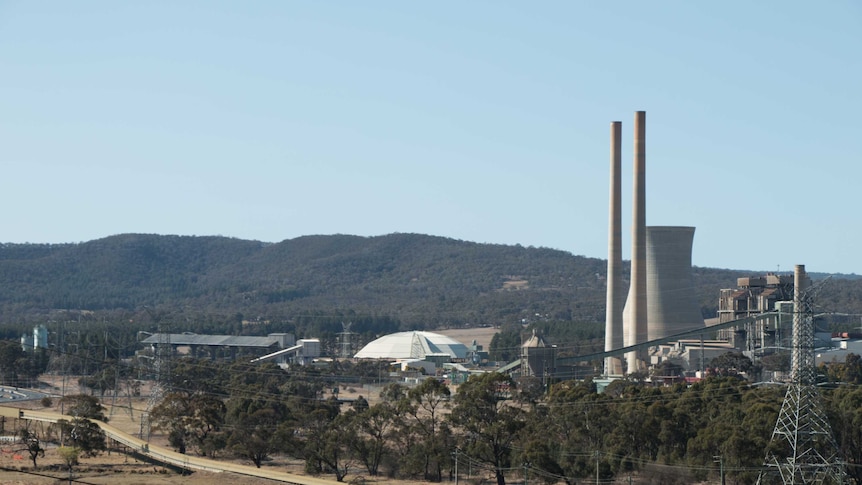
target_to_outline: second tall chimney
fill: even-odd
[[[646,181],[645,142],[645,111],[636,111],[634,119],[634,180],[631,279],[626,311],[629,313],[624,332],[625,346],[646,342],[648,337],[647,317],[646,278],[646,204],[645,189]],[[643,350],[626,353],[627,373],[636,372],[644,367],[642,360]]]

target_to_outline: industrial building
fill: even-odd
[[[30,352],[37,348],[46,349],[48,348],[48,328],[44,325],[38,325],[33,328],[32,334],[26,334],[22,336],[20,340],[23,351]]]
[[[782,301],[792,301],[794,287],[792,275],[781,276],[769,273],[764,276],[758,277],[746,277],[737,279],[737,287],[732,289],[724,289],[720,291],[718,316],[720,323],[736,320],[776,309],[776,303]]]
[[[280,364],[286,364],[292,357],[294,362],[305,364],[320,355],[320,344],[318,339],[303,339],[297,343],[293,334],[287,333],[272,333],[265,337],[217,335],[203,335],[188,332],[184,333],[161,333],[151,334],[140,342],[150,345],[155,355],[159,346],[169,346],[172,354],[177,353],[178,348],[183,347],[187,348],[190,356],[197,358],[208,356],[212,359],[222,358],[232,360],[237,359],[240,355],[252,357],[258,357],[253,360],[258,361],[274,359]]]
[[[780,313],[773,317],[746,324],[738,328],[718,330],[717,336],[730,342],[733,347],[753,358],[756,351],[763,355],[764,350],[768,353],[779,347],[789,347],[792,325],[794,283],[792,275],[779,275],[767,272],[767,275],[737,278],[737,288],[720,289],[718,317],[719,324],[777,310]]]
[[[631,271],[628,295],[622,305],[621,183],[621,122],[611,122],[611,172],[609,215],[609,230],[605,346],[607,352],[639,344],[705,326],[694,292],[691,277],[691,256],[695,228],[682,226],[646,226],[646,113],[638,110],[634,118],[634,170]],[[647,349],[628,351],[623,362],[617,357],[605,358],[605,375],[617,375],[645,370],[651,359]]]
[[[534,329],[532,335],[521,347],[521,376],[543,378],[554,374],[556,369],[556,347],[550,344]]]
[[[418,370],[427,375],[435,374],[438,368],[451,367],[453,361],[464,362],[468,360],[474,360],[479,353],[481,348],[474,341],[473,346],[469,348],[462,343],[450,337],[432,332],[420,331],[407,331],[385,335],[369,343],[353,356],[357,359],[368,359],[389,360],[394,365],[399,367],[403,373],[413,370]],[[459,368],[466,370],[463,366]]]
[[[452,338],[440,334],[423,331],[409,331],[390,334],[379,338],[369,343],[353,356],[358,359],[424,359],[443,360],[447,362],[451,360],[463,360],[467,358],[470,350],[466,345]]]

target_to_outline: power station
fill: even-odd
[[[621,186],[621,122],[611,122],[611,151],[609,229],[605,350],[610,351],[631,346],[705,326],[693,288],[691,274],[691,258],[695,228],[682,226],[646,226],[646,113],[638,110],[634,117],[633,172],[633,201],[631,274],[628,295],[623,306],[621,302],[623,277],[622,271]],[[626,352],[624,362],[616,357],[605,358],[605,375],[620,375],[645,370],[649,360],[646,349]]]

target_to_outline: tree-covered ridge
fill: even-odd
[[[604,320],[606,261],[551,249],[476,243],[416,234],[394,234],[372,237],[342,235],[301,237],[272,244],[221,237],[172,236],[125,234],[77,244],[0,244],[0,322],[44,321],[55,310],[133,312],[147,307],[185,313],[184,321],[200,315],[238,315],[263,320],[296,318],[302,315],[335,315],[336,320],[350,313],[392,317],[408,328],[513,323],[542,318],[578,322],[600,322]],[[737,278],[753,272],[697,268],[693,268],[693,283],[706,317],[715,316],[719,289],[734,286]],[[852,313],[862,311],[862,280],[841,280],[819,296],[826,310]]]

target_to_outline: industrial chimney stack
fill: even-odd
[[[632,241],[631,279],[628,299],[626,305],[624,323],[624,346],[630,346],[647,341],[647,310],[646,239],[646,199],[645,195],[646,177],[645,144],[645,111],[637,111],[634,118],[634,187]],[[643,368],[642,360],[643,350],[626,353],[627,373],[635,372]]]
[[[623,347],[623,315],[622,268],[621,175],[621,122],[615,121],[610,124],[610,188],[608,257],[607,276],[606,323],[605,340],[605,351],[611,351]],[[622,362],[619,357],[607,357],[605,361],[605,375],[623,375]]]

